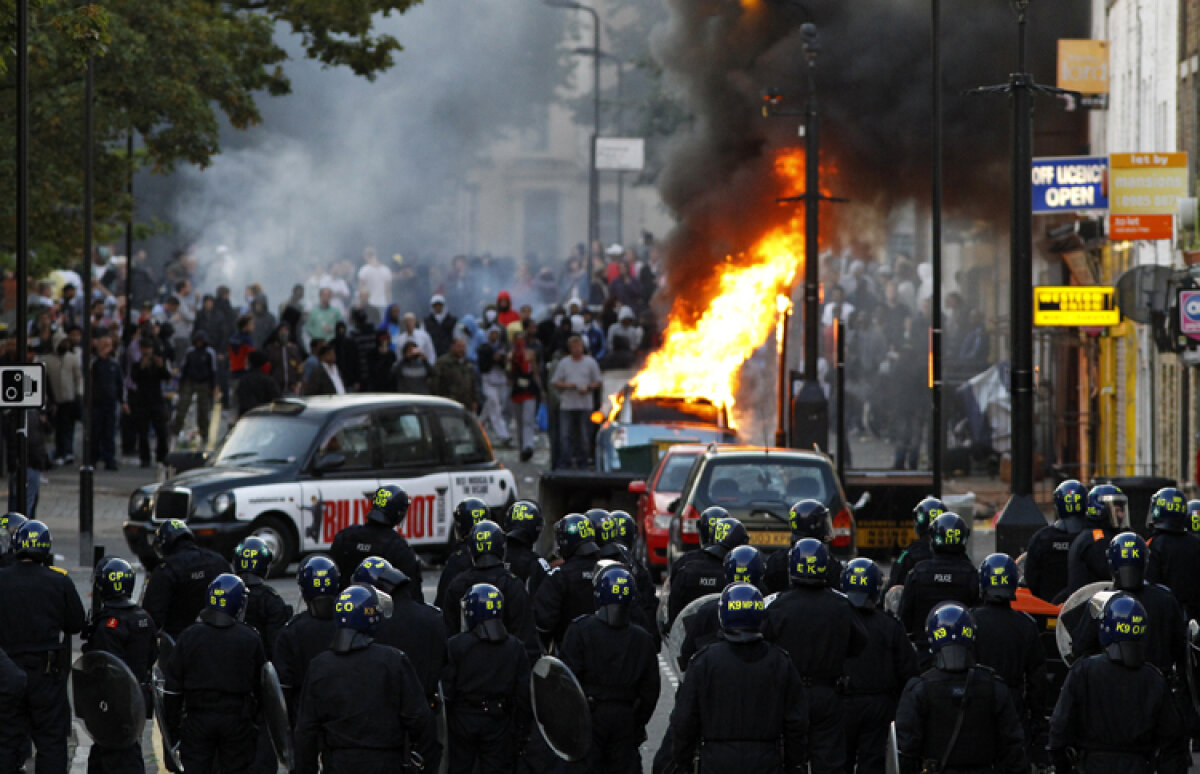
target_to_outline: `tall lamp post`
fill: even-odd
[[[930,352],[931,426],[930,455],[933,493],[940,498],[943,484],[943,447],[945,436],[943,429],[942,294],[942,211],[943,189],[943,137],[942,70],[940,39],[940,0],[931,0],[932,66],[932,147],[931,224],[931,257]]]
[[[593,21],[593,44],[591,50],[593,58],[593,127],[589,145],[588,196],[588,239],[586,260],[588,297],[590,293],[593,271],[593,245],[598,239],[597,231],[598,199],[598,184],[596,166],[597,140],[599,132],[600,110],[600,85],[599,68],[601,55],[600,36],[600,21],[598,12],[593,8],[571,0],[543,0],[544,4],[551,7],[581,11],[591,14]]]
[[[575,47],[574,53],[606,60],[614,64],[617,69],[616,94],[615,101],[615,116],[612,120],[610,129],[616,136],[624,137],[624,123],[623,119],[624,111],[623,84],[627,62],[622,58],[604,51],[598,52],[594,49],[586,47]],[[623,242],[623,186],[625,174],[624,170],[617,170],[618,182],[616,217],[616,242]]]

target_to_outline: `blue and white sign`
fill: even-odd
[[[1179,298],[1180,332],[1194,339],[1200,338],[1200,291],[1193,290],[1180,291]]]
[[[1052,157],[1034,158],[1032,167],[1033,213],[1044,213],[1108,210],[1108,158],[1103,156],[1093,157]]]

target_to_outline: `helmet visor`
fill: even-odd
[[[378,597],[380,613],[383,619],[390,619],[394,611],[394,602],[391,595],[376,588],[376,593]]]
[[[1113,494],[1100,497],[1099,500],[1109,525],[1115,528],[1125,528],[1129,527],[1128,498],[1123,494]]]

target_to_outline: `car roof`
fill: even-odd
[[[439,397],[424,395],[393,393],[356,393],[343,395],[299,396],[282,398],[255,409],[250,413],[259,414],[277,413],[284,414],[304,414],[312,416],[324,416],[350,409],[400,407],[420,405],[463,409],[462,405],[455,401]]]
[[[807,459],[814,461],[829,462],[829,457],[821,452],[809,450],[747,445],[721,444],[711,444],[705,447],[705,456],[710,459],[736,459],[752,457],[774,456]]]

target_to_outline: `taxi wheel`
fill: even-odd
[[[251,534],[264,540],[272,548],[275,558],[270,568],[269,577],[279,577],[285,572],[289,564],[295,557],[298,548],[297,541],[288,525],[281,518],[269,515],[261,518],[254,523]]]

